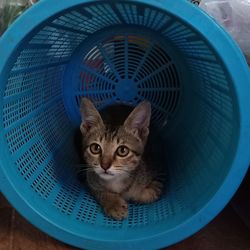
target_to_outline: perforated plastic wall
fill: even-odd
[[[150,249],[163,247],[182,239],[197,230],[210,220],[225,204],[236,189],[247,168],[248,158],[243,148],[247,148],[247,142],[243,140],[249,133],[246,124],[249,102],[245,94],[250,85],[245,61],[236,46],[222,30],[195,7],[185,1],[82,1],[78,0],[62,2],[43,0],[22,17],[5,36],[0,45],[7,44],[6,51],[2,50],[4,64],[0,64],[0,101],[0,143],[1,189],[14,206],[32,222],[51,235],[76,246],[89,249]],[[163,197],[159,201],[148,205],[130,204],[128,220],[116,221],[106,217],[99,206],[86,189],[76,178],[75,168],[79,161],[73,145],[74,129],[80,124],[79,101],[81,96],[87,96],[100,108],[115,103],[127,103],[135,105],[146,98],[152,103],[152,121],[159,127],[164,141],[169,175]],[[22,27],[26,23],[23,33],[13,38],[15,46],[8,42],[18,28]],[[27,21],[34,16],[34,24]],[[236,62],[234,68],[230,63],[232,59]],[[213,38],[214,34],[218,37],[217,42]]]

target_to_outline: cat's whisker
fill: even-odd
[[[86,168],[82,169],[79,169],[78,172],[82,172],[92,169],[90,168]]]
[[[76,172],[81,173],[89,171],[94,171],[94,168],[96,167],[90,167],[86,168],[83,168],[78,170],[78,171]]]
[[[85,171],[78,171],[77,174],[85,173],[89,171],[90,171],[92,170],[87,170]]]
[[[125,173],[129,176],[132,176],[131,172],[129,170],[121,169],[117,169],[117,172],[124,173]]]
[[[95,164],[93,165],[81,163],[79,164],[77,164],[73,166],[80,167],[96,167],[99,165]]]
[[[79,166],[76,168],[80,169],[84,169],[91,168],[90,166]]]

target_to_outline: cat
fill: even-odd
[[[108,107],[105,112],[99,113],[92,102],[85,97],[81,99],[80,110],[82,120],[81,122],[80,129],[82,136],[82,153],[86,166],[86,182],[91,192],[102,207],[106,215],[120,221],[128,216],[128,201],[139,203],[150,203],[159,199],[161,195],[163,187],[163,181],[158,178],[164,175],[157,170],[150,161],[150,152],[146,148],[149,132],[151,113],[151,106],[149,102],[143,101],[134,108],[121,105]]]

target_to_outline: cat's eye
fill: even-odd
[[[94,143],[89,146],[91,147],[89,147],[92,154],[101,154],[102,150],[100,145],[96,143]]]
[[[117,148],[116,153],[116,154],[121,157],[125,157],[129,154],[129,150],[130,151],[128,147],[124,146],[121,146]]]

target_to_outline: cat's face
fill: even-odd
[[[85,138],[84,149],[84,158],[86,162],[101,178],[106,179],[111,179],[117,176],[125,176],[130,174],[139,165],[143,151],[144,145],[140,139],[135,137],[129,133],[122,127],[115,131],[109,131],[104,127],[102,128],[95,128],[87,134]]]
[[[118,177],[123,177],[130,176],[133,171],[137,168],[140,163],[141,157],[142,156],[149,131],[148,127],[149,127],[151,109],[149,102],[144,102],[138,105],[131,113],[120,127],[111,130],[107,125],[103,123],[101,116],[92,103],[88,99],[83,98],[81,106],[82,121],[81,130],[83,137],[83,152],[84,158],[88,166],[89,171],[94,171],[101,179],[110,180]]]

